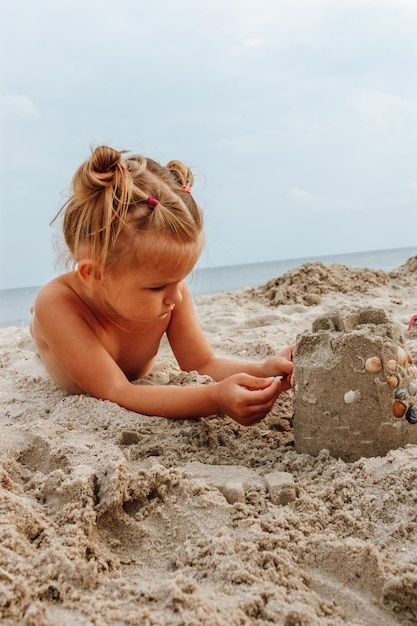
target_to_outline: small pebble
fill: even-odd
[[[127,431],[122,431],[121,436],[122,444],[125,445],[132,445],[136,444],[140,441],[140,437],[136,431],[126,430]]]

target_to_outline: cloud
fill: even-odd
[[[409,192],[414,195],[417,195],[417,180],[413,181],[406,182],[404,186],[407,192]]]
[[[4,120],[13,120],[30,122],[40,118],[40,113],[29,96],[20,94],[8,94],[0,98],[0,117]]]
[[[291,187],[288,193],[288,197],[291,204],[294,208],[304,210],[306,214],[314,212],[327,213],[338,212],[342,211],[345,212],[358,211],[362,210],[362,206],[355,206],[350,198],[338,195],[336,196],[314,193],[298,187]]]
[[[408,99],[392,93],[374,89],[357,89],[349,96],[348,101],[349,107],[370,126],[376,128],[402,128],[408,122],[412,121],[415,117],[417,113],[417,100]]]
[[[261,37],[250,37],[243,40],[243,47],[249,49],[256,49],[263,48],[269,45],[269,40]]]
[[[309,192],[297,187],[292,187],[289,191],[289,193],[290,197],[304,204],[307,203],[312,203],[310,202],[314,200],[314,195]]]

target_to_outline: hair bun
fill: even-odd
[[[193,174],[189,168],[185,164],[180,161],[176,160],[172,160],[165,166],[170,172],[173,177],[179,185],[184,187],[191,188],[193,184],[194,180]]]
[[[105,146],[100,146],[94,150],[90,159],[90,164],[92,172],[101,180],[110,180],[122,161],[122,153],[112,148]]]

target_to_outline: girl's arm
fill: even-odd
[[[174,353],[181,368],[186,371],[196,370],[201,374],[210,375],[215,381],[221,381],[235,374],[245,373],[258,378],[265,378],[283,376],[282,390],[290,388],[290,380],[293,369],[292,357],[293,346],[288,347],[279,354],[263,362],[249,362],[217,357],[212,351],[196,318],[191,296],[187,286],[183,291],[183,300],[180,305],[174,309],[167,335]]]

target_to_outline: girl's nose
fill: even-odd
[[[182,291],[181,284],[180,284],[170,286],[165,295],[164,302],[166,304],[169,306],[172,305],[177,305],[181,303],[182,299]]]

